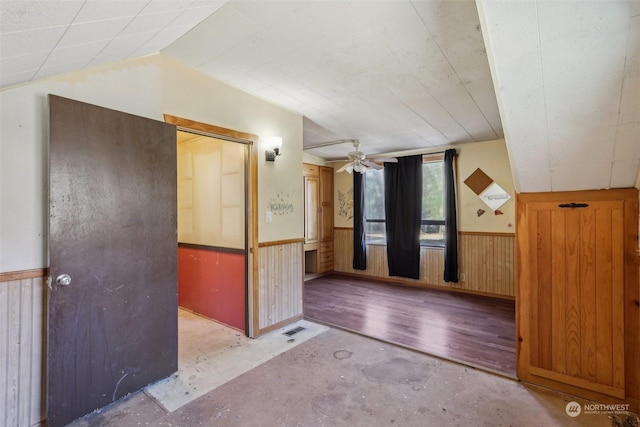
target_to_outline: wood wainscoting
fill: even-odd
[[[39,425],[44,418],[43,385],[44,284],[46,271],[41,269],[20,272],[0,273],[0,358],[1,362],[0,371],[0,425],[24,427]]]
[[[353,239],[353,228],[335,228],[335,271],[345,273],[376,278],[419,287],[437,287],[474,293],[510,298],[515,297],[514,274],[514,233],[493,233],[459,232],[459,272],[464,275],[464,280],[457,283],[448,283],[443,280],[444,268],[444,252],[443,248],[425,247],[421,248],[421,267],[419,280],[406,279],[388,276],[386,245],[367,245],[367,269],[363,271],[352,269]]]
[[[259,243],[259,273],[257,294],[258,312],[258,324],[256,336],[263,334],[302,317],[303,311],[303,285],[304,281],[303,252],[303,238],[277,242]]]

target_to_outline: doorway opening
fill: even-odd
[[[248,217],[247,202],[249,145],[203,134],[177,130],[177,163],[178,281],[178,303],[179,307],[216,321],[248,334]]]

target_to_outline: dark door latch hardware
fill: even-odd
[[[582,208],[587,207],[590,205],[583,203],[576,203],[572,202],[572,203],[559,204],[558,206],[561,208]]]

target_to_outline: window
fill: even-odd
[[[444,232],[445,228],[444,213],[443,159],[430,157],[423,160],[422,170],[423,178],[422,213],[420,240],[422,246],[444,246]],[[367,243],[374,244],[386,244],[384,201],[384,175],[383,170],[370,170],[365,174],[364,185],[365,189],[364,200],[365,230]]]

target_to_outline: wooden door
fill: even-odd
[[[519,203],[517,236],[518,246],[518,376],[528,381],[545,385],[545,379],[620,398],[625,397],[625,269],[624,204],[622,200],[577,200],[561,201],[536,201]]]
[[[46,389],[47,425],[53,427],[66,425],[73,420],[177,371],[176,174],[176,128],[172,125],[55,96],[50,95],[50,227],[49,231],[50,283],[47,295],[47,332]]]
[[[333,181],[334,169],[329,167],[319,167],[320,181],[319,201],[320,207],[320,223],[319,238],[321,242],[333,241],[334,228],[333,217]]]
[[[320,192],[319,179],[317,176],[304,176],[305,198],[305,243],[317,243],[319,240],[319,196]]]

